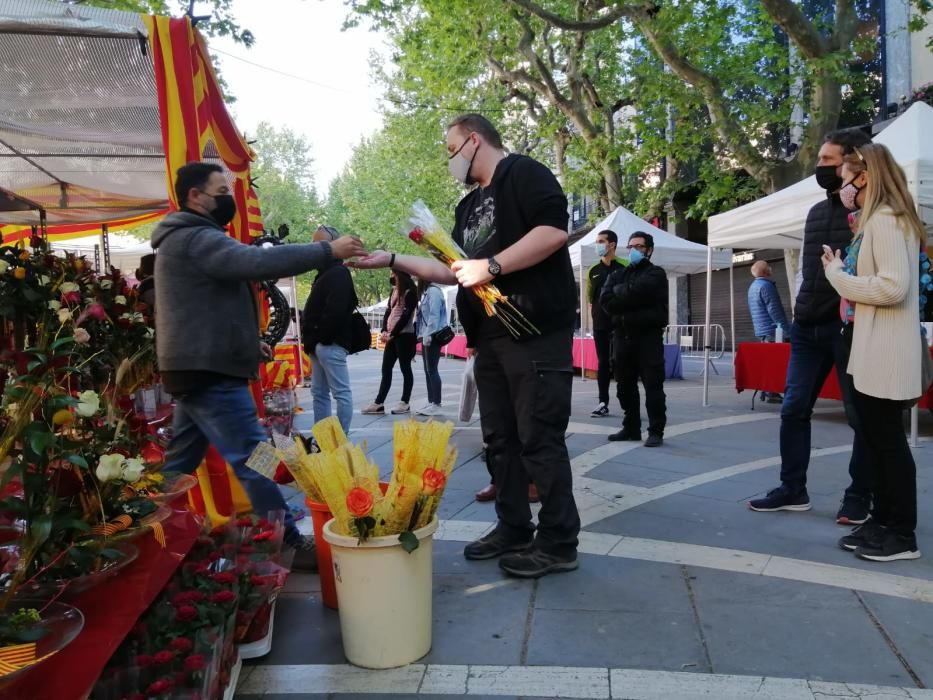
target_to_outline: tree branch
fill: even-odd
[[[799,7],[793,0],[760,0],[763,7],[771,18],[788,36],[799,48],[803,56],[810,59],[822,58],[832,49],[826,38],[821,35],[812,22],[808,20]],[[843,2],[848,0],[839,0]]]
[[[627,15],[631,8],[625,5],[621,5],[614,8],[607,13],[596,19],[590,20],[569,20],[538,5],[531,0],[508,0],[515,5],[530,13],[539,17],[555,27],[566,30],[582,32],[598,30],[607,27]]]

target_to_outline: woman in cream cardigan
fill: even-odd
[[[873,506],[870,519],[838,543],[864,560],[883,561],[920,558],[916,540],[916,467],[904,432],[903,411],[924,392],[921,386],[921,343],[919,311],[919,253],[925,234],[903,172],[884,145],[870,144],[847,156],[841,170],[844,184],[839,193],[845,207],[861,211],[859,226],[844,262],[839,251],[825,253],[823,260],[826,277],[843,299],[841,311],[852,346],[847,372],[853,377],[855,407],[869,451],[869,461],[873,471]]]

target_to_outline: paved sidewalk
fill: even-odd
[[[883,565],[862,561],[836,547],[836,539],[847,531],[832,520],[847,478],[851,435],[838,402],[820,402],[814,424],[809,489],[814,509],[805,513],[753,513],[745,501],[777,485],[779,405],[759,404],[751,411],[751,394],[735,394],[730,376],[714,377],[710,408],[701,408],[700,362],[685,362],[686,380],[668,382],[668,431],[659,450],[605,440],[621,423],[616,405],[610,418],[590,419],[596,396],[596,382],[576,380],[568,439],[583,527],[580,570],[531,582],[505,578],[494,562],[467,562],[461,555],[463,544],[485,532],[495,521],[493,505],[475,503],[472,494],[487,483],[478,422],[456,425],[459,459],[441,507],[442,525],[435,539],[434,646],[419,664],[386,672],[365,671],[347,665],[341,650],[338,614],[321,606],[318,576],[293,575],[278,604],[272,653],[244,667],[237,697],[241,700],[408,697],[737,698],[933,698],[933,642],[933,415],[921,414],[921,447],[914,451],[918,466],[919,540],[924,559]],[[391,471],[391,418],[355,414],[351,439],[367,441],[374,461]],[[376,391],[381,354],[372,351],[350,358],[356,407],[368,405]],[[443,360],[444,404],[449,418],[456,418],[462,362]],[[426,401],[421,360],[415,365],[415,408]],[[297,426],[307,430],[313,420],[306,390]],[[398,400],[402,379],[397,373],[387,404]]]

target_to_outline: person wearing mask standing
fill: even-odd
[[[576,569],[580,518],[573,494],[570,461],[565,438],[571,410],[572,386],[572,338],[579,302],[567,245],[567,200],[556,178],[544,165],[526,156],[506,153],[498,130],[481,114],[466,114],[454,120],[447,128],[448,169],[453,177],[472,187],[456,208],[453,237],[469,257],[448,267],[434,259],[378,252],[356,263],[361,267],[392,267],[441,284],[459,283],[458,314],[467,336],[468,347],[476,351],[475,371],[484,441],[488,444],[487,457],[495,474],[497,525],[491,533],[465,546],[464,557],[473,560],[499,558],[499,567],[509,575],[530,578]],[[497,317],[488,317],[471,287],[493,282],[540,333],[513,338]],[[528,501],[529,477],[537,487],[542,505],[535,529]]]
[[[598,233],[596,241],[596,250],[601,259],[588,271],[587,294],[592,314],[594,344],[596,349],[598,366],[597,372],[598,402],[597,408],[591,413],[591,417],[605,417],[609,415],[609,389],[612,367],[612,324],[610,316],[605,312],[599,302],[601,292],[606,279],[614,272],[623,269],[627,262],[616,257],[618,237],[614,231],[608,229]]]
[[[419,279],[418,288],[419,301],[416,328],[422,347],[422,353],[428,398],[428,403],[416,413],[422,416],[434,416],[441,412],[442,382],[438,368],[440,359],[441,346],[433,342],[432,335],[446,327],[449,323],[446,301],[442,290],[435,284]]]
[[[772,278],[771,266],[765,260],[757,260],[751,267],[751,273],[754,279],[748,290],[747,297],[749,309],[752,318],[755,335],[762,342],[775,343],[777,328],[783,329],[787,327],[786,317],[777,287]],[[779,404],[782,400],[781,394],[771,394],[762,390],[761,400]]]
[[[628,266],[611,274],[604,284],[600,299],[603,310],[612,317],[613,327],[614,364],[617,384],[617,393],[623,413],[622,429],[608,437],[610,441],[640,441],[642,436],[638,379],[644,385],[648,418],[648,435],[644,443],[645,447],[658,447],[662,445],[666,419],[666,399],[663,388],[665,373],[663,330],[668,324],[668,281],[664,270],[649,261],[654,250],[653,237],[647,233],[636,231],[630,235],[628,243]]]
[[[839,192],[844,183],[840,172],[845,157],[869,142],[868,136],[857,130],[841,130],[827,134],[819,152],[815,178],[828,195],[810,209],[806,220],[799,263],[798,287],[794,310],[794,319],[789,332],[791,349],[781,413],[780,440],[781,465],[780,476],[781,484],[760,498],[749,501],[749,509],[760,512],[789,511],[806,511],[812,508],[806,487],[811,448],[811,421],[813,408],[827,376],[834,366],[837,372],[847,419],[854,432],[853,447],[849,465],[850,482],[835,517],[839,524],[862,524],[868,518],[871,499],[870,467],[867,463],[868,456],[853,403],[853,389],[851,378],[846,372],[850,348],[842,335],[839,295],[826,278],[821,261],[824,244],[835,250],[845,250],[852,239],[847,210],[840,200]]]
[[[245,465],[258,444],[269,439],[258,419],[256,406],[248,385],[256,376],[260,360],[271,358],[271,349],[260,342],[258,316],[252,282],[290,276],[331,266],[334,261],[364,254],[360,240],[349,236],[333,241],[262,248],[243,244],[227,235],[225,228],[236,214],[236,204],[221,167],[211,163],[192,162],[178,169],[174,189],[180,209],[167,215],[152,233],[152,247],[158,251],[155,262],[156,328],[156,353],[163,384],[175,400],[172,437],[167,450],[164,472],[191,473],[199,466],[211,444],[233,468],[257,513],[264,516],[271,511],[285,511],[285,543],[296,550],[295,564],[300,568],[315,568],[314,539],[300,535],[277,484]]]
[[[383,357],[381,382],[375,401],[361,411],[365,415],[384,415],[385,411],[384,404],[391,387],[394,367],[397,362],[403,377],[403,390],[400,402],[391,409],[393,416],[410,413],[410,399],[414,383],[412,365],[416,352],[417,343],[414,316],[417,305],[417,291],[412,277],[404,272],[393,271],[390,280],[392,290],[383,321],[381,339],[385,346]]]

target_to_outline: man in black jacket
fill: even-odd
[[[588,270],[587,289],[587,297],[591,307],[593,337],[597,355],[598,367],[597,371],[598,403],[597,408],[591,413],[591,417],[604,417],[609,415],[609,389],[612,364],[611,350],[612,324],[611,318],[603,309],[600,303],[600,296],[605,283],[612,273],[624,269],[628,262],[616,258],[618,237],[614,231],[607,229],[598,233],[596,243],[597,253],[601,258]]]
[[[811,419],[813,408],[827,375],[835,364],[848,421],[855,433],[849,468],[851,483],[847,489],[835,519],[841,524],[861,524],[867,520],[871,498],[870,479],[863,440],[851,401],[852,387],[851,376],[847,374],[849,343],[841,333],[840,298],[826,279],[820,259],[826,244],[833,250],[845,251],[852,239],[847,210],[841,203],[838,192],[844,184],[840,174],[843,158],[870,141],[860,130],[830,132],[820,150],[816,177],[818,182],[827,192],[827,198],[811,207],[806,221],[800,260],[799,286],[790,333],[791,353],[781,414],[780,442],[781,456],[781,486],[769,491],[766,496],[749,502],[749,507],[756,511],[805,511],[811,508],[806,482],[811,446]]]
[[[457,204],[453,237],[470,259],[456,262],[451,268],[423,257],[376,253],[356,264],[362,267],[392,267],[441,284],[459,283],[458,316],[466,332],[468,346],[476,351],[475,371],[484,441],[489,445],[488,458],[495,473],[497,526],[491,533],[465,547],[464,556],[469,559],[500,558],[499,567],[512,576],[531,577],[576,569],[580,520],[572,490],[572,477],[565,437],[571,410],[572,378],[572,336],[576,318],[577,294],[567,244],[567,200],[556,178],[544,165],[523,155],[506,155],[498,130],[480,114],[466,114],[454,120],[447,130],[448,166],[451,175],[468,185],[478,184]],[[540,332],[513,339],[497,316],[488,317],[470,287],[493,282]],[[528,503],[529,477],[537,487],[542,505],[535,529]]]
[[[353,401],[347,359],[351,346],[351,319],[358,302],[350,271],[335,258],[318,273],[307,300],[303,315],[302,340],[312,365],[311,386],[315,424],[331,415],[331,395],[337,405],[337,417],[344,431],[349,433],[353,412]],[[335,229],[323,226],[318,228],[313,237],[314,242],[333,242],[341,236]]]
[[[617,393],[623,413],[622,429],[608,438],[612,441],[641,441],[640,398],[638,384],[639,377],[645,387],[646,406],[649,422],[645,447],[659,447],[663,442],[663,435],[666,422],[666,399],[663,388],[665,369],[662,331],[668,324],[668,281],[664,270],[649,261],[654,249],[653,236],[642,232],[635,232],[630,235],[627,248],[629,252],[629,266],[612,273],[603,286],[600,303],[613,322],[614,363],[617,385]]]

